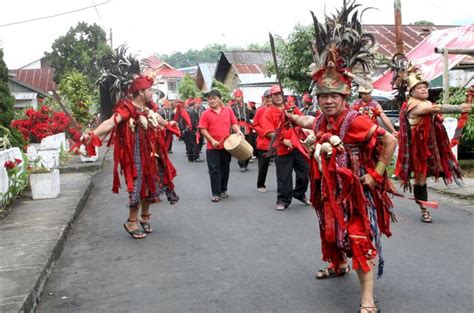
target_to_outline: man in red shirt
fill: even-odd
[[[278,85],[273,85],[270,90],[273,105],[268,108],[263,117],[263,124],[264,134],[272,141],[270,149],[276,148],[276,155],[275,159],[277,179],[277,197],[276,210],[285,210],[291,203],[293,197],[307,205],[311,204],[305,195],[309,181],[309,157],[306,149],[301,143],[296,130],[286,118],[284,114],[284,110],[290,109],[284,102],[282,91]],[[293,105],[291,108],[294,114],[302,115],[299,109]],[[293,184],[292,172],[294,169],[296,176],[295,188]]]
[[[227,190],[230,168],[231,155],[224,149],[224,141],[231,133],[231,128],[236,133],[243,135],[240,131],[235,115],[230,107],[224,107],[221,99],[221,95],[218,90],[212,89],[208,96],[208,101],[209,107],[202,115],[200,119],[198,128],[200,129],[201,133],[207,140],[207,149],[206,153],[212,192],[211,202],[219,202],[220,198],[228,198]]]
[[[264,115],[267,110],[272,104],[272,97],[269,89],[264,92],[262,99],[264,104],[259,108],[257,110],[253,122],[253,127],[256,132],[257,136],[256,143],[258,162],[258,170],[257,187],[257,191],[261,192],[263,193],[267,191],[265,183],[269,165],[270,165],[270,157],[264,155],[268,152],[270,140],[266,135],[264,131],[263,124],[263,119]]]

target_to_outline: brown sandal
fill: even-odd
[[[346,275],[344,274],[349,273],[350,269],[350,266],[348,265],[345,267],[341,267],[337,272],[335,268],[330,266],[328,267],[320,270],[315,274],[316,279],[324,279],[336,277]]]
[[[153,214],[142,214],[141,217],[148,217],[148,222],[145,222],[141,220],[139,221],[145,233],[152,233],[153,229],[152,230],[151,223],[149,221],[149,217]]]
[[[124,227],[128,233],[132,236],[133,239],[142,239],[146,237],[146,234],[144,233],[140,230],[138,228],[132,231],[128,228],[127,223],[126,224],[125,222]],[[136,218],[135,220],[132,220],[128,219],[128,222],[131,223],[135,223],[137,222]]]
[[[422,209],[421,214],[420,220],[425,223],[432,223],[432,219],[430,213],[427,209]]]
[[[379,313],[382,311],[380,310],[376,307],[377,306],[368,307],[360,305],[360,308],[358,312],[361,313]]]

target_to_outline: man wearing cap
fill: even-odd
[[[173,110],[170,105],[169,101],[166,98],[163,102],[163,106],[162,107],[158,112],[163,118],[164,119],[169,122],[174,120],[174,114]],[[173,135],[169,130],[165,130],[166,137],[165,138],[165,142],[169,142],[168,153],[173,153],[172,149]]]
[[[407,102],[403,103],[400,113],[400,123],[399,150],[395,173],[399,177],[404,189],[411,189],[410,178],[414,177],[413,193],[421,209],[421,222],[432,223],[432,217],[424,202],[428,201],[428,195],[426,181],[427,177],[432,176],[437,180],[442,177],[446,185],[454,181],[462,187],[462,174],[458,163],[452,152],[450,142],[444,126],[442,114],[453,114],[465,112],[471,112],[472,108],[470,104],[465,103],[460,105],[436,104],[429,101],[429,83],[422,76],[421,71],[417,68],[409,66],[407,72],[407,83],[410,97]]]
[[[174,121],[168,122],[155,112],[157,108],[152,99],[153,93],[151,88],[154,80],[146,76],[136,77],[128,91],[132,99],[123,99],[118,102],[114,113],[111,118],[103,122],[94,130],[85,135],[83,140],[87,144],[98,141],[98,137],[106,135],[115,127],[114,146],[114,174],[112,191],[116,194],[121,186],[119,178],[119,168],[124,177],[126,186],[129,193],[129,214],[128,221],[124,225],[125,230],[135,239],[145,238],[146,234],[152,232],[150,221],[150,204],[159,201],[158,195],[159,191],[159,180],[157,163],[154,158],[157,152],[157,137],[159,126],[176,125]],[[138,212],[141,207],[141,218],[138,220]],[[144,232],[140,230],[138,222],[142,225]]]
[[[275,159],[277,180],[277,198],[275,210],[285,210],[291,203],[293,197],[307,205],[311,204],[305,195],[309,181],[309,158],[306,148],[301,144],[298,129],[293,128],[284,114],[284,110],[292,110],[294,114],[301,115],[301,113],[297,107],[293,106],[285,105],[282,92],[278,85],[273,85],[270,90],[272,98],[272,105],[266,111],[263,118],[263,132],[271,141],[269,145],[269,150],[276,153]],[[295,171],[296,177],[295,187],[293,187],[292,171]]]
[[[395,129],[390,120],[384,112],[381,106],[377,101],[373,100],[371,95],[373,88],[367,88],[363,86],[359,86],[358,91],[360,99],[356,100],[352,105],[353,109],[365,115],[369,118],[375,123],[378,123],[377,118],[380,117],[383,123],[386,127],[393,135],[397,136],[398,134]]]
[[[316,116],[316,111],[313,104],[313,97],[308,93],[304,93],[302,100],[303,107],[301,111],[304,116],[310,115],[311,116]]]
[[[237,120],[231,108],[223,106],[221,99],[221,95],[218,90],[214,89],[208,93],[208,101],[209,107],[201,116],[198,126],[202,135],[207,139],[207,145],[206,156],[210,179],[212,195],[211,202],[219,202],[221,198],[228,198],[227,190],[230,168],[231,154],[224,149],[224,142],[226,138],[230,136],[231,129],[236,133],[242,136]]]
[[[241,131],[245,136],[246,141],[250,143],[252,142],[251,133],[252,135],[252,128],[250,122],[254,115],[254,110],[248,104],[244,103],[243,98],[243,94],[242,90],[238,89],[233,93],[235,104],[231,107],[236,117]],[[238,161],[241,172],[245,172],[248,171],[248,165],[250,159],[243,161]]]
[[[257,135],[256,142],[256,146],[258,162],[257,192],[258,191],[263,193],[267,191],[265,181],[266,183],[266,177],[268,172],[268,168],[270,164],[270,157],[266,155],[269,149],[270,139],[266,135],[264,131],[263,124],[263,118],[265,113],[272,104],[272,97],[269,89],[264,92],[262,99],[262,106],[257,109],[255,115],[253,122],[253,128]]]
[[[186,133],[185,143],[186,145],[186,151],[188,158],[188,162],[201,162],[205,161],[199,157],[200,147],[197,141],[197,137],[198,127],[200,115],[199,116],[200,110],[196,110],[195,106],[196,102],[195,98],[191,98],[187,100],[188,106],[186,110],[190,118],[191,123],[191,127]]]

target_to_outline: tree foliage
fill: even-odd
[[[189,75],[185,75],[181,81],[180,82],[178,87],[178,91],[180,99],[185,100],[189,98],[194,98],[201,94],[198,88],[194,79]]]
[[[195,50],[191,49],[183,53],[181,52],[176,52],[170,55],[165,54],[161,55],[158,55],[158,57],[165,62],[176,68],[195,66],[199,63],[204,62],[217,62],[221,51],[228,49],[228,47],[224,44],[214,44],[206,46],[203,50]]]
[[[111,49],[108,45],[105,32],[101,27],[96,24],[90,25],[84,22],[79,22],[76,27],[71,27],[69,31],[63,36],[61,36],[55,40],[52,46],[52,53],[44,53],[51,65],[55,70],[55,74],[54,81],[59,84],[63,77],[75,69],[86,76],[88,80],[91,89],[95,82],[99,78],[100,74],[97,63],[103,56],[110,53]]]
[[[22,136],[17,130],[11,127],[11,122],[14,117],[14,110],[15,98],[11,94],[8,84],[8,70],[5,63],[3,59],[3,49],[0,49],[0,126],[2,126],[0,129],[0,137],[8,136],[8,139],[11,145],[15,147],[22,147],[24,143]]]
[[[67,106],[72,112],[74,118],[80,125],[86,126],[92,121],[92,116],[90,110],[93,101],[89,89],[87,77],[76,70],[74,70],[69,73],[67,73],[61,81],[59,88],[61,95],[65,101]]]
[[[213,90],[214,88],[218,90],[221,93],[222,99],[221,99],[223,103],[227,103],[228,101],[232,99],[231,91],[227,86],[220,82],[214,79],[212,85]]]
[[[313,40],[313,29],[311,25],[305,26],[306,25],[297,24],[286,40],[278,36],[275,36],[275,42],[279,64],[278,64],[281,82],[284,87],[289,88],[301,93],[308,89],[311,83],[311,77],[307,74],[310,70],[309,68],[313,60],[311,49],[311,40]],[[275,73],[273,62],[268,62],[267,67],[270,75]]]

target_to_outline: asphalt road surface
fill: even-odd
[[[286,211],[276,211],[274,207],[276,196],[275,165],[271,165],[267,181],[268,192],[264,194],[256,192],[257,163],[250,164],[248,173],[240,173],[236,160],[232,161],[229,188],[230,197],[218,203],[212,203],[206,163],[188,163],[184,155],[184,143],[175,141],[172,159],[178,170],[176,189],[182,199],[174,207],[164,201],[152,207],[152,221],[155,231],[143,240],[133,240],[125,231],[122,225],[127,219],[126,193],[111,194],[112,164],[108,163],[97,178],[93,192],[81,215],[76,222],[61,257],[45,287],[37,312],[284,312],[357,312],[359,301],[359,286],[356,274],[352,272],[343,277],[319,281],[314,278],[314,273],[325,265],[321,260],[319,233],[316,216],[313,209],[295,200]],[[394,199],[399,222],[393,226],[393,238],[384,238],[385,275],[376,282],[376,299],[382,312],[473,312],[473,274],[473,203],[430,194],[430,199],[440,201],[440,209],[432,211],[434,224],[419,223],[419,211],[413,202],[401,199]]]

